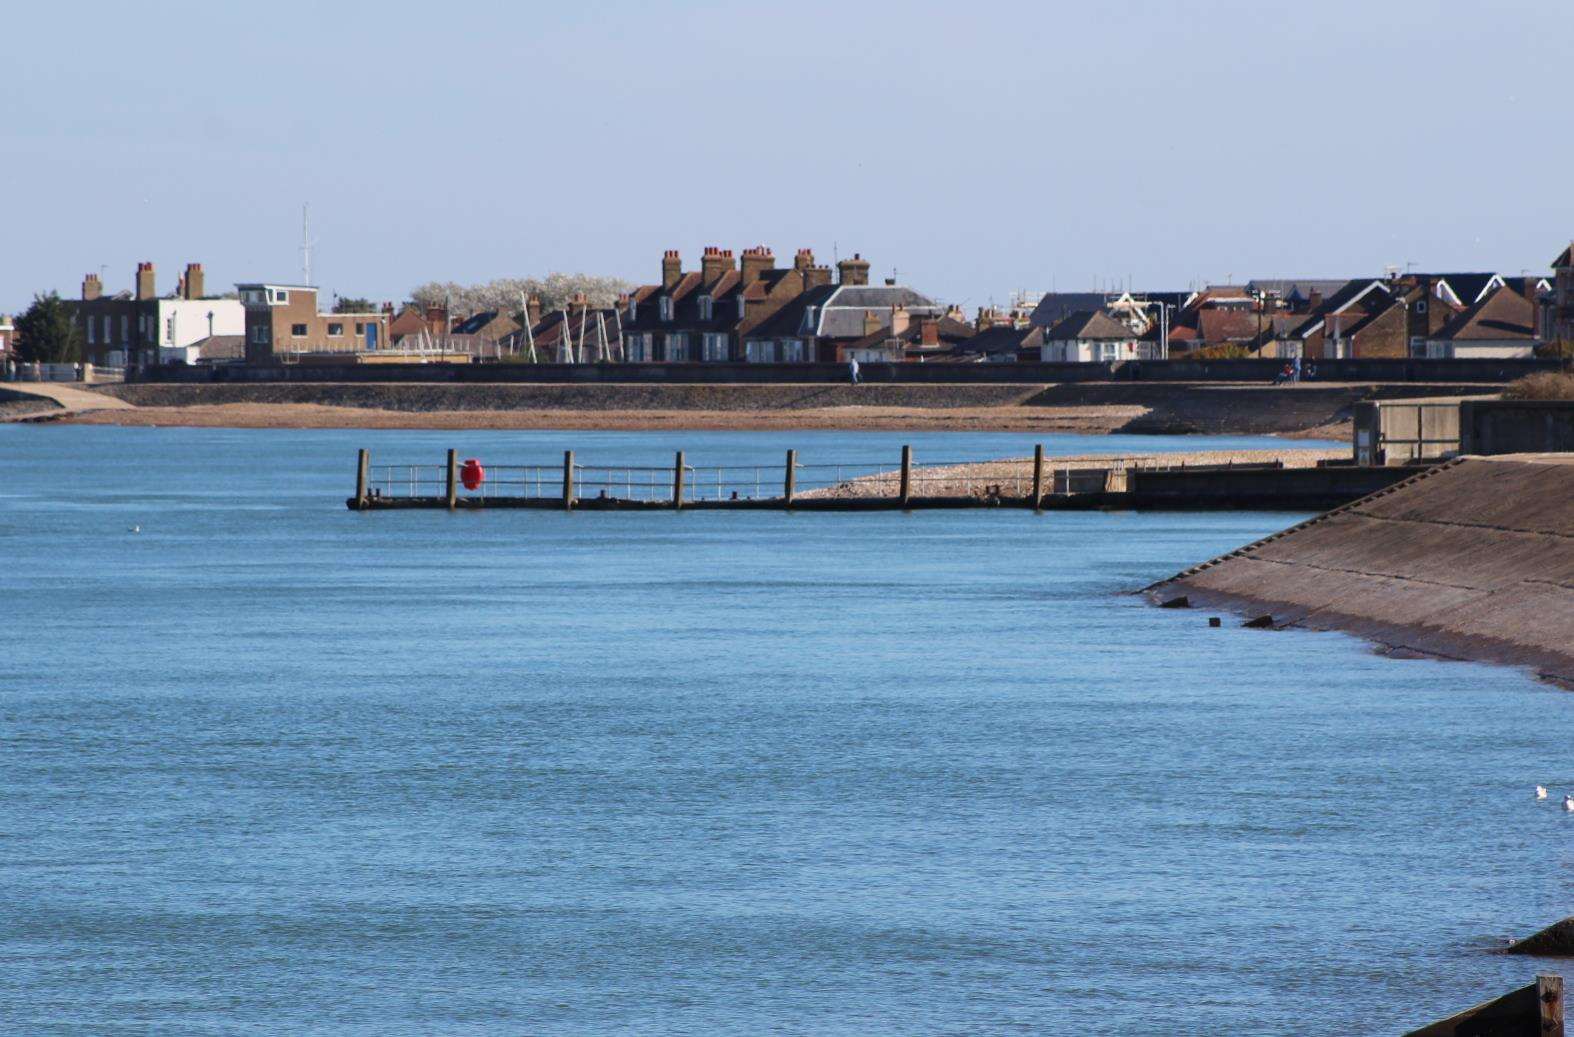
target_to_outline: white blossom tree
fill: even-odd
[[[553,272],[542,278],[499,278],[482,284],[462,285],[457,283],[432,281],[413,288],[409,299],[418,306],[450,305],[454,314],[459,316],[488,311],[514,313],[519,310],[521,295],[538,297],[544,312],[562,308],[578,293],[583,292],[592,307],[612,306],[620,294],[632,290],[633,284],[618,278],[576,273]]]

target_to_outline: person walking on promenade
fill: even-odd
[[[850,384],[854,386],[860,384],[860,366],[856,356],[849,356],[849,366]]]

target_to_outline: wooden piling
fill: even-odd
[[[787,507],[791,507],[794,498],[796,469],[796,449],[787,449],[786,454],[784,485],[784,502]]]
[[[906,508],[911,502],[911,483],[912,449],[910,445],[902,445],[899,493],[899,500],[902,507]]]
[[[1035,511],[1041,512],[1043,504],[1044,451],[1043,444],[1035,444],[1033,459],[1032,506]]]
[[[1560,975],[1538,975],[1534,983],[1424,1027],[1409,1032],[1406,1037],[1473,1037],[1485,1035],[1499,1037],[1564,1037],[1565,1027],[1563,1005],[1564,983]]]
[[[562,504],[564,511],[573,510],[575,496],[574,475],[574,453],[571,449],[564,452],[563,480],[562,485]]]
[[[368,505],[369,451],[361,448],[358,452],[355,499],[358,508],[365,509]]]
[[[673,482],[673,510],[681,510],[683,505],[685,470],[685,460],[684,451],[676,451]]]
[[[449,511],[455,510],[457,501],[458,463],[456,449],[450,448],[447,452],[446,481],[446,504]]]

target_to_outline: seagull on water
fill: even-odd
[[[129,532],[135,534],[140,533],[140,525],[134,525],[129,528]]]
[[[1548,791],[1544,786],[1538,785],[1535,788],[1535,797],[1539,800],[1548,798]]]
[[[1565,794],[1563,803],[1565,811],[1574,811],[1574,795]]]

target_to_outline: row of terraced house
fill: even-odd
[[[97,274],[87,274],[71,310],[82,335],[84,359],[96,364],[355,361],[409,358],[457,361],[509,359],[562,363],[771,363],[916,361],[925,362],[1107,362],[1201,355],[1282,358],[1507,358],[1532,356],[1543,343],[1574,341],[1574,250],[1574,244],[1557,255],[1548,274],[1388,272],[1385,276],[1343,279],[1261,279],[1184,291],[1051,292],[1013,310],[979,309],[973,318],[893,279],[871,284],[869,261],[858,254],[826,267],[804,248],[783,266],[766,246],[703,249],[697,269],[687,269],[676,249],[661,255],[658,280],[627,293],[610,306],[596,306],[581,296],[546,314],[536,299],[525,300],[522,313],[448,314],[443,308],[408,308],[397,315],[389,303],[365,313],[324,313],[315,286],[245,282],[228,298],[206,294],[202,265],[189,263],[172,291],[159,293],[152,262],[138,264],[132,290],[107,295]],[[0,320],[0,351],[9,346],[15,332]]]

